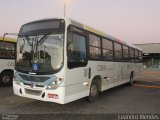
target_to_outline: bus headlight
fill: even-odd
[[[57,89],[63,81],[64,79],[62,77],[58,77],[55,81],[51,82],[47,87],[47,89]]]

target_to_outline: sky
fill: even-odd
[[[155,43],[160,43],[160,0],[68,0],[66,12],[66,16],[106,33],[121,40],[131,44]],[[0,0],[0,37],[5,33],[18,33],[19,30],[22,24],[32,21],[40,19],[47,18],[62,17],[64,13],[63,14],[64,8],[64,0]]]

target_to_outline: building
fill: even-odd
[[[159,68],[160,70],[160,43],[148,43],[144,44],[136,44],[134,45],[142,49],[143,53],[143,56],[144,68]]]

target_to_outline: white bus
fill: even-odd
[[[15,59],[16,41],[15,39],[7,38],[3,39],[3,37],[0,37],[0,86],[8,86],[12,85],[13,79],[14,69]]]
[[[63,104],[88,96],[88,101],[94,101],[98,96],[100,92],[119,85],[126,83],[132,84],[133,80],[140,76],[143,68],[142,61],[142,53],[141,49],[131,45],[129,45],[119,40],[92,28],[68,18],[56,18],[54,19],[46,19],[35,21],[22,25],[22,26],[19,32],[19,36],[17,40],[17,55],[15,67],[15,74],[14,78],[13,83],[14,94],[24,97],[45,101],[48,101]]]

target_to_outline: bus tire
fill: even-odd
[[[88,101],[91,102],[95,101],[98,97],[99,96],[99,92],[98,83],[93,81],[91,84],[88,98]]]
[[[132,86],[133,84],[133,71],[130,76],[130,78],[129,85]]]
[[[13,74],[10,72],[2,72],[0,76],[0,81],[1,85],[6,87],[7,86],[11,86],[12,84],[13,78]]]

